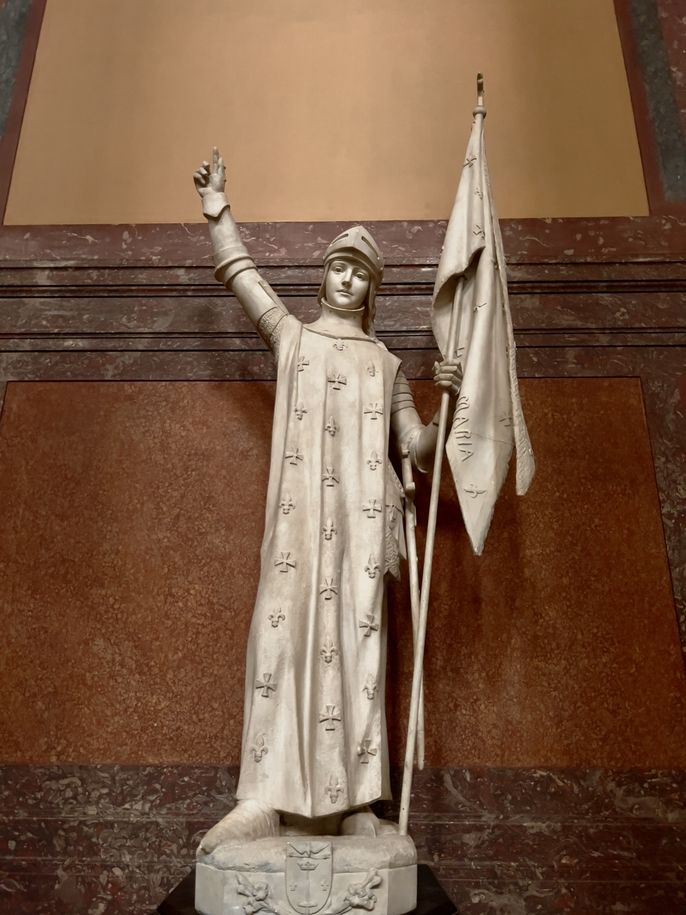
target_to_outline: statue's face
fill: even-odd
[[[370,275],[367,269],[358,262],[351,259],[341,258],[336,258],[331,263],[328,270],[325,285],[325,296],[327,303],[337,308],[351,310],[359,308],[364,302],[368,292],[370,283]]]

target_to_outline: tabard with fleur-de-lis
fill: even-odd
[[[245,744],[238,797],[258,797],[263,804],[309,817],[318,817],[389,796],[387,746],[379,683],[384,682],[385,624],[383,613],[384,576],[390,566],[389,543],[396,544],[402,525],[389,526],[390,506],[400,507],[399,486],[388,461],[392,395],[399,362],[381,343],[368,337],[333,337],[310,329],[289,314],[281,323],[270,477],[255,622],[251,628],[247,664],[251,687],[246,698]],[[270,752],[259,757],[252,751],[256,734],[263,734]]]

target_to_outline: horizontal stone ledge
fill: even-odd
[[[6,226],[0,228],[0,262],[107,262],[120,264],[149,263],[182,265],[205,264],[211,260],[207,227],[203,222],[189,224]],[[500,220],[507,259],[542,263],[567,259],[611,262],[628,258],[672,258],[680,262],[686,249],[686,219],[675,216],[650,216],[644,217],[517,219]],[[286,265],[294,263],[319,263],[329,243],[349,222],[243,223],[240,227],[245,242],[258,261]],[[409,261],[436,263],[445,235],[446,222],[437,220],[371,222],[366,223],[383,251],[388,265]]]

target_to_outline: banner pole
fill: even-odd
[[[441,396],[437,441],[435,453],[427,529],[427,535],[420,593],[419,617],[415,645],[412,688],[401,797],[399,825],[401,835],[407,834],[420,701],[422,691],[423,663],[428,613],[428,608],[442,467],[450,403],[450,391],[444,390]],[[446,359],[453,362],[456,358],[457,304],[463,280],[460,276],[457,284],[450,321]]]

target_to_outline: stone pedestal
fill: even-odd
[[[343,915],[349,911],[373,912],[377,915],[402,915],[415,909],[417,902],[417,875],[415,846],[409,836],[390,834],[373,837],[355,835],[333,836],[285,836],[261,839],[242,845],[226,845],[198,861],[196,868],[195,907],[199,915],[258,915]]]
[[[440,885],[428,865],[421,864],[417,866],[418,877],[417,890],[417,905],[412,915],[455,915],[457,909]],[[159,905],[157,912],[161,915],[198,915],[194,904],[195,890],[195,869],[193,869],[174,889],[164,901]]]

